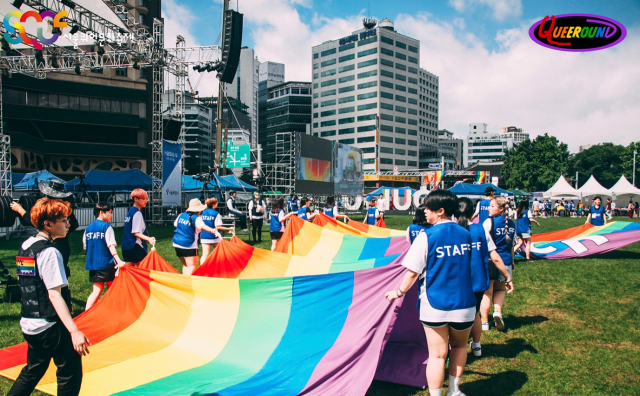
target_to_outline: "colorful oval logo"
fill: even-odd
[[[600,50],[613,46],[621,42],[626,37],[627,31],[622,24],[612,19],[596,15],[582,14],[566,14],[555,16],[548,16],[533,25],[529,30],[529,35],[533,41],[545,47],[557,50],[575,52],[582,52]]]

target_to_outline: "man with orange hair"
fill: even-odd
[[[143,216],[140,210],[148,205],[148,195],[145,190],[138,188],[131,192],[131,198],[135,201],[132,207],[125,216],[122,248],[123,259],[127,265],[135,265],[143,260],[147,254],[147,242],[155,246],[156,240],[154,237],[149,237]]]
[[[22,369],[8,395],[29,395],[46,372],[53,357],[57,370],[58,395],[78,395],[82,380],[82,365],[81,356],[87,355],[90,342],[74,323],[70,313],[71,301],[67,294],[62,292],[68,285],[62,255],[52,242],[67,235],[69,227],[69,217],[72,212],[69,203],[56,199],[42,199],[37,201],[31,211],[31,222],[39,233],[29,238],[21,245],[17,261],[17,271],[22,295],[21,300],[22,304],[20,325],[25,339],[28,345],[26,366]]]

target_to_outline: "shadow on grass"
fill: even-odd
[[[638,253],[636,252],[625,250],[616,250],[604,254],[593,256],[591,257],[601,260],[605,260],[626,259],[638,259]]]
[[[0,322],[19,322],[21,317],[20,315],[4,315],[0,316]]]
[[[371,385],[366,394],[366,396],[411,396],[415,395],[419,392],[424,390],[410,386],[396,384],[387,382],[377,381],[373,381]]]
[[[546,316],[537,315],[535,316],[527,316],[523,317],[513,316],[509,316],[505,319],[507,330],[514,330],[518,329],[522,327],[545,322],[549,320]]]
[[[476,358],[470,353],[468,357],[469,361],[479,360],[485,357],[496,357],[510,359],[515,358],[522,352],[527,351],[536,354],[538,353],[537,349],[532,346],[526,341],[520,338],[511,339],[502,344],[482,344],[482,357]]]
[[[510,370],[508,371],[491,375],[480,373],[473,373],[480,375],[487,377],[488,378],[466,383],[462,383],[460,386],[461,391],[469,395],[497,395],[506,396],[511,395],[521,389],[528,380],[528,375],[520,371]],[[472,374],[471,370],[464,374]]]

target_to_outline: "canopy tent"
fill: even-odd
[[[132,170],[110,171],[90,170],[84,174],[84,183],[89,185],[87,191],[90,192],[129,192],[139,187],[149,192],[152,188],[152,178],[136,168]],[[66,183],[64,188],[68,191],[83,191],[80,185],[80,178],[78,177]]]
[[[640,189],[635,187],[628,181],[623,174],[616,184],[610,189],[614,196],[614,201],[618,208],[624,208],[628,206],[630,200],[636,201],[640,201]]]
[[[612,191],[605,188],[597,181],[593,175],[591,175],[587,182],[581,187],[577,190],[581,193],[582,197],[595,196],[601,195],[606,196],[612,196]]]
[[[22,181],[22,180],[25,176],[25,174],[12,172],[11,174],[12,186],[15,188],[16,185]]]
[[[500,188],[493,184],[480,184],[458,183],[453,187],[448,190],[459,196],[463,196],[476,197],[485,195],[485,189],[490,186],[495,190],[495,195],[514,197],[514,193]]]
[[[519,197],[527,197],[532,196],[532,194],[518,189],[516,189],[512,191],[513,195]]]
[[[393,195],[393,191],[395,190],[399,190],[398,195],[399,193],[399,197],[404,197],[405,195],[405,190],[410,190],[412,195],[417,191],[409,187],[390,187],[382,186],[377,189],[367,194],[366,200],[369,201],[372,197],[376,197],[376,199],[379,195],[384,194],[384,190],[389,190],[389,197],[391,198]]]
[[[562,174],[558,180],[550,189],[543,193],[543,198],[570,198],[579,199],[581,196],[581,192],[570,186]]]
[[[240,180],[235,174],[224,176],[220,178],[228,182],[238,185],[238,190],[239,190],[250,192],[259,190],[257,188],[246,183]]]
[[[193,176],[182,175],[182,191],[198,191],[205,190],[205,183],[199,180],[194,179]],[[215,190],[218,188],[210,181],[206,183],[206,190]]]
[[[24,190],[38,190],[38,182],[43,181],[48,181],[53,179],[58,180],[64,183],[65,181],[55,176],[46,170],[41,170],[43,171],[34,172],[26,174],[20,181],[19,183],[13,185],[13,189],[17,191]]]

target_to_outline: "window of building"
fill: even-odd
[[[336,135],[336,131],[334,130],[330,130],[332,131],[325,131],[321,132],[320,136],[323,137],[330,136],[334,136]]]
[[[398,80],[402,81],[406,81],[406,76],[405,76],[401,74],[396,73],[395,78]]]
[[[321,52],[321,57],[327,56],[328,55],[335,54],[336,52],[336,48],[332,48]]]
[[[320,116],[323,117],[336,115],[336,110],[331,110],[327,111],[321,112]]]
[[[388,153],[393,154],[394,150],[392,149],[394,148],[386,147],[381,146],[379,149],[380,152],[383,153]]]
[[[387,49],[383,47],[382,46],[380,52],[385,55],[387,55],[393,57],[394,55],[394,51]]]
[[[416,95],[418,94],[417,89],[413,88],[408,88],[408,92],[412,94],[416,94]]]
[[[352,86],[343,87],[339,88],[339,93],[341,93],[350,92],[355,90],[355,85],[350,85]]]
[[[362,111],[372,109],[377,108],[377,103],[373,102],[375,103],[370,103],[358,106],[358,111]]]
[[[409,62],[412,63],[417,64],[419,63],[417,58],[409,56],[408,59]]]
[[[127,69],[126,67],[124,68],[116,68],[116,76],[125,77],[127,77]]]
[[[370,60],[358,63],[358,68],[362,68],[374,65],[378,64],[377,63],[377,59],[372,59]]]
[[[380,136],[380,141],[382,142],[393,143],[394,141],[392,137],[384,136]]]
[[[313,116],[314,120],[316,118],[318,118],[318,114],[316,111],[314,114],[313,112]]]
[[[382,102],[381,101],[380,106],[382,109],[393,110],[394,110],[394,106],[391,104],[386,103]]]
[[[413,167],[417,167],[417,161],[408,161],[408,166]]]
[[[358,58],[363,57],[374,54],[377,54],[377,48],[372,48],[370,49],[358,52]]]
[[[386,81],[381,80],[383,81],[380,81],[380,86],[383,87],[389,88],[393,89],[394,88],[394,84]]]
[[[406,86],[402,85],[396,84],[395,89],[396,87],[396,90],[402,91],[406,92]]]
[[[375,158],[367,158],[363,159],[363,164],[374,164],[375,162]]]
[[[368,136],[366,137],[360,137],[357,139],[357,143],[362,143],[375,142],[375,136]]]
[[[332,90],[328,90],[321,92],[321,97],[324,97],[336,95],[336,90],[334,89],[330,89]]]
[[[397,101],[406,102],[406,97],[405,97],[401,95],[395,95],[395,98]]]
[[[412,77],[408,77],[408,82],[413,84],[417,84],[418,82],[418,80],[417,79]]]
[[[413,146],[417,146],[417,141],[415,140],[408,140],[408,145]]]
[[[407,150],[403,149],[396,148],[395,150],[395,154],[400,155],[405,155],[406,151]]]
[[[321,127],[334,126],[336,125],[336,120],[329,120],[327,121],[321,122],[320,125]]]
[[[317,89],[318,87],[318,83],[314,83],[313,85],[313,89]]]
[[[321,77],[324,77],[334,75],[336,74],[336,69],[332,69],[325,71],[321,73]]]
[[[324,67],[329,66],[337,63],[335,58],[333,59],[322,62],[321,63],[321,67]]]
[[[338,111],[339,114],[344,114],[356,111],[354,106],[351,106],[349,107],[340,108]]]
[[[314,110],[316,108],[318,108],[318,104],[316,101],[314,104],[313,102],[313,106]]]
[[[363,78],[371,77],[372,76],[376,76],[377,74],[377,70],[372,70],[370,71],[369,71],[361,73],[358,74],[358,79]]]
[[[359,84],[358,85],[358,89],[364,89],[377,86],[377,81],[369,81],[371,82],[367,82]]]
[[[404,166],[406,163],[406,161],[404,160],[396,159],[395,161],[395,165],[400,165]]]
[[[338,79],[339,83],[343,83],[351,81],[355,79],[355,75],[349,75],[351,76],[346,76]]]
[[[355,65],[351,64],[352,65],[346,65],[348,66],[341,67],[338,69],[340,73],[353,70],[355,69]]]
[[[355,47],[355,43],[353,42],[339,47],[339,52],[345,51],[346,50],[353,49]]]
[[[406,60],[406,55],[399,52],[396,52],[395,56],[397,56],[395,57],[402,60]]]
[[[394,44],[394,40],[390,38],[383,36],[381,36],[380,41],[385,43],[393,45]]]
[[[418,48],[410,45],[409,44],[408,49],[411,52],[418,53]]]
[[[329,80],[321,82],[321,87],[324,87],[334,85],[336,84],[336,79],[333,79]]]
[[[334,105],[336,104],[336,100],[334,99],[330,100],[329,100],[321,102],[321,107],[324,107]]]
[[[365,132],[374,131],[376,130],[376,126],[374,125],[369,125],[367,126],[359,126],[357,129],[358,132]]]
[[[409,65],[408,70],[409,72],[414,74],[418,74],[418,70],[417,69],[410,66]]]
[[[375,152],[375,148],[373,147],[366,147],[361,149],[363,153],[373,153]]]
[[[396,104],[395,110],[399,112],[406,113],[406,107],[401,106],[397,106]]]
[[[393,116],[388,114],[382,113],[380,115],[380,119],[388,121],[393,121]]]
[[[401,123],[406,123],[406,119],[407,118],[403,117],[396,116],[395,119],[396,122]]]
[[[355,58],[355,54],[350,54],[348,55],[342,56],[339,58],[339,62],[343,62],[347,61],[352,60]]]
[[[343,97],[338,99],[338,102],[339,104],[352,102],[355,101],[355,97],[353,96],[349,96],[347,97]]]
[[[377,42],[377,40],[378,36],[374,36],[367,39],[358,41],[358,46],[363,46],[372,43]]]
[[[384,158],[380,158],[380,163],[383,164],[388,164],[392,165],[393,164],[393,160],[392,159]]]
[[[350,134],[355,132],[355,129],[353,128],[346,128],[342,129],[339,129],[338,133],[339,135]]]
[[[314,63],[313,68],[314,69],[318,69],[319,68],[319,64],[318,63]]]
[[[396,41],[396,47],[404,49],[406,49],[406,44],[402,42],[398,41]]]
[[[352,138],[350,139],[341,139],[340,138],[339,143],[348,144],[354,144],[354,139]]]
[[[411,129],[409,129],[408,132],[409,135],[417,136],[418,133],[417,130]]]
[[[406,134],[406,129],[401,127],[396,127],[395,130],[396,133],[402,134]]]
[[[412,150],[408,150],[408,156],[412,157],[416,157],[418,155],[417,151]]]
[[[406,144],[406,140],[403,138],[395,138],[395,143],[398,144],[404,144],[402,145]]]
[[[418,111],[416,109],[410,108],[408,109],[408,113],[413,115],[417,115]]]
[[[413,125],[417,125],[417,120],[413,119],[408,119],[408,124]]]
[[[355,122],[355,118],[353,117],[346,117],[348,118],[343,118],[338,120],[338,123],[341,125]]]
[[[318,53],[314,53],[313,55],[313,59],[318,59],[319,55]]]
[[[393,94],[382,91],[381,90],[380,95],[383,98],[393,99],[394,98]]]
[[[380,130],[383,131],[393,132],[393,127],[389,125],[381,124],[380,126]]]
[[[394,66],[394,62],[383,58],[381,59],[380,60],[381,64],[385,66],[393,67]]]
[[[417,104],[417,99],[413,98],[408,98],[408,103],[411,104],[415,104],[413,105]]]
[[[313,124],[313,128],[318,128],[318,123],[316,122],[314,123]]]
[[[357,118],[358,122],[371,120],[375,120],[376,116],[376,114],[371,114],[367,115],[359,116]]]

